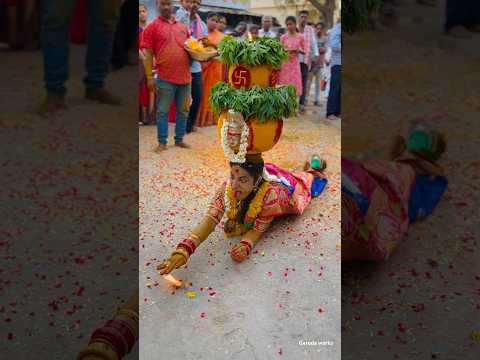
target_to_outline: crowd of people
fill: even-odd
[[[324,22],[309,23],[309,12],[305,10],[300,11],[298,17],[290,16],[286,18],[285,28],[274,28],[274,18],[270,16],[263,16],[261,25],[239,22],[230,33],[226,30],[228,25],[226,17],[216,13],[208,13],[205,22],[198,12],[202,0],[182,0],[178,8],[174,10],[171,0],[157,0],[158,16],[148,24],[148,9],[145,4],[139,3],[139,57],[144,65],[140,67],[139,113],[141,125],[156,124],[159,144],[155,151],[160,152],[167,148],[168,130],[168,122],[175,122],[175,145],[188,148],[184,141],[184,136],[199,127],[215,125],[218,121],[208,101],[211,88],[218,82],[226,78],[227,70],[218,57],[202,62],[191,59],[183,47],[188,38],[202,39],[210,46],[217,48],[221,41],[226,35],[245,38],[246,41],[254,41],[261,37],[277,38],[283,45],[289,54],[289,60],[281,68],[279,74],[279,85],[295,85],[299,106],[299,115],[305,114],[311,87],[315,87],[313,106],[321,106],[321,94],[330,79],[326,114],[327,118],[334,120],[340,118],[341,70],[341,27],[340,18],[328,32]]]

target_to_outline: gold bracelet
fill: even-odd
[[[77,360],[81,360],[91,355],[95,355],[100,357],[105,360],[120,360],[117,353],[107,345],[103,343],[95,342],[90,344],[77,355]]]
[[[199,236],[193,233],[191,233],[188,238],[189,239],[193,241],[196,247],[198,247],[200,242],[200,240]]]
[[[177,247],[177,248],[172,254],[172,256],[176,254],[177,254],[181,255],[185,257],[185,261],[187,262],[189,258],[189,254],[188,254],[187,250],[186,250],[180,246],[181,247]]]
[[[124,308],[119,308],[117,312],[117,315],[122,315],[128,318],[133,320],[135,323],[139,323],[139,315],[136,311]]]

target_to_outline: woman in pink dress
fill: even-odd
[[[293,15],[286,18],[287,33],[281,36],[280,40],[285,49],[290,53],[290,59],[282,67],[279,74],[279,85],[292,85],[296,87],[296,96],[302,96],[302,83],[300,65],[298,55],[300,53],[304,53],[304,37],[296,31],[296,19]]]

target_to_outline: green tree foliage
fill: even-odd
[[[356,31],[361,31],[367,29],[371,24],[372,15],[374,15],[380,8],[384,0],[342,0],[342,30],[347,32],[352,33]]]

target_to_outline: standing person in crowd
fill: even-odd
[[[299,32],[303,35],[304,39],[305,46],[305,50],[304,54],[300,54],[299,58],[301,69],[301,74],[303,90],[300,100],[300,107],[299,111],[301,115],[305,113],[305,109],[307,93],[307,86],[309,71],[311,67],[313,61],[315,62],[319,54],[317,42],[317,37],[315,31],[311,26],[307,25],[307,22],[309,14],[308,10],[301,10],[299,16]]]
[[[480,33],[480,0],[447,0],[446,18],[445,31],[447,35],[459,38],[468,38],[472,37],[474,33]]]
[[[282,27],[280,27],[277,32],[276,34],[276,38],[279,40],[280,40],[282,36],[286,33],[286,29]]]
[[[135,0],[123,0],[121,7],[120,18],[118,22],[115,34],[113,47],[112,64],[114,69],[119,69],[127,65],[138,65],[138,60],[136,43],[137,37],[137,21],[131,14],[135,13],[139,2]],[[115,2],[120,3],[118,0],[112,0]],[[101,4],[103,1],[97,1]]]
[[[176,21],[172,16],[172,0],[158,0],[157,4],[159,16],[147,26],[144,32],[143,45],[145,49],[145,69],[149,90],[156,90],[157,100],[157,127],[158,145],[154,152],[159,153],[167,149],[168,131],[168,113],[171,103],[175,100],[176,110],[175,139],[175,145],[182,148],[190,148],[183,141],[184,134],[185,136],[191,78],[190,67],[190,59],[183,46],[188,37],[188,30],[186,26]],[[156,82],[153,76],[154,57],[157,76]]]
[[[65,95],[67,91],[65,84],[68,78],[69,48],[69,27],[75,8],[75,0],[43,1],[42,18],[42,45],[44,68],[44,77],[47,96],[37,110],[40,115],[44,116],[62,109],[66,108]],[[87,99],[110,105],[118,105],[122,103],[120,99],[113,95],[105,89],[105,80],[107,76],[112,53],[112,47],[115,30],[120,11],[118,1],[112,0],[106,0],[101,2],[95,1],[89,2],[88,13],[89,17],[88,38],[86,61],[87,74],[84,80],[86,90],[85,95]]]
[[[148,14],[148,10],[144,3],[139,3],[139,7],[138,38],[138,55],[140,63],[139,70],[139,85],[138,98],[140,114],[139,124],[143,125],[148,123],[149,89],[148,91],[147,80],[145,74],[144,63],[145,55],[144,51],[142,47],[143,39],[143,34],[145,29],[147,25]]]
[[[310,92],[311,85],[314,80],[315,84],[315,95],[314,106],[320,106],[320,92],[321,88],[320,83],[323,77],[323,69],[325,60],[326,46],[327,38],[325,34],[325,26],[323,22],[320,22],[315,25],[315,29],[317,40],[318,47],[319,51],[319,55],[316,60],[317,61],[312,61],[312,66],[309,75],[307,86],[307,95],[305,100],[308,104],[308,96]]]
[[[190,26],[191,17],[191,13],[193,6],[193,0],[181,0],[180,5],[175,14],[175,17],[176,21],[185,25],[186,25],[188,29]]]
[[[215,84],[223,79],[224,75],[224,68],[222,63],[217,57],[207,62],[202,62],[202,71],[203,93],[197,120],[197,127],[203,127],[217,124],[217,120],[214,112],[210,105],[209,100],[211,89]],[[219,19],[219,15],[215,13],[210,13],[207,15],[208,41],[209,46],[217,47],[225,35],[219,31],[217,29]]]
[[[247,29],[247,23],[242,21],[240,22],[239,22],[232,33],[232,36],[235,37],[243,37],[246,35]]]
[[[225,34],[225,30],[227,25],[227,20],[225,16],[220,16],[217,30]]]
[[[276,33],[272,30],[273,20],[272,16],[271,16],[266,15],[262,17],[262,27],[259,31],[259,36],[262,37],[267,36],[265,37],[270,37],[274,38],[276,37]]]
[[[260,27],[256,24],[251,24],[249,28],[249,36],[248,34],[249,39],[253,41],[259,38],[259,31]]]
[[[174,15],[177,22],[184,24],[189,30],[190,24],[191,12],[193,5],[193,0],[181,0],[178,8]],[[173,101],[169,109],[168,118],[168,123],[176,123],[176,105]],[[188,128],[188,118],[187,120],[187,130]],[[191,35],[190,33],[189,31],[189,35]]]
[[[0,17],[2,18],[2,22],[0,25],[0,32],[3,31],[6,36],[5,40],[11,49],[16,50],[26,49],[24,50],[37,50],[40,46],[39,32],[40,24],[40,15],[39,17],[40,2],[36,0],[0,0]]]
[[[191,92],[192,102],[190,108],[187,123],[186,132],[190,133],[195,130],[195,125],[198,115],[203,93],[202,70],[200,62],[191,60],[190,67],[191,77],[192,75]],[[198,14],[198,10],[201,5],[201,0],[194,0],[190,15],[190,26],[189,28],[191,36],[199,40],[208,36],[208,30],[207,25],[203,22]]]
[[[330,66],[331,66],[330,86],[327,104],[327,110],[326,115],[329,120],[338,120],[341,115],[341,45],[342,41],[341,36],[341,21],[340,17],[338,21],[329,32],[327,43],[331,50]]]
[[[287,33],[281,36],[280,40],[286,51],[289,51],[289,62],[284,63],[280,71],[278,83],[281,85],[294,85],[296,89],[296,95],[300,97],[303,90],[299,58],[299,57],[305,50],[304,37],[297,32],[297,27],[296,18],[293,16],[288,16],[286,19]]]
[[[140,119],[140,125],[145,125],[150,123],[151,109],[149,109],[150,101],[150,95],[147,84],[147,80],[145,75],[144,62],[145,56],[143,48],[143,37],[144,31],[147,25],[148,15],[148,10],[144,3],[139,3],[139,14],[138,37],[139,61],[140,61],[139,72],[139,91]]]

